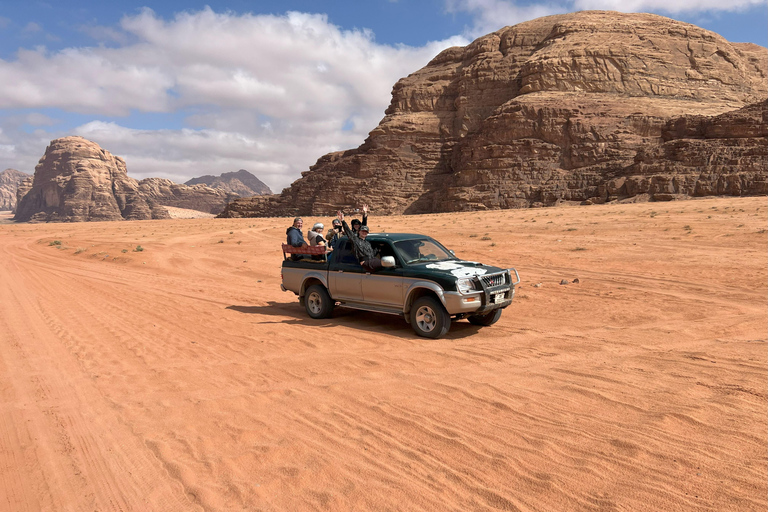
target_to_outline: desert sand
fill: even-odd
[[[522,280],[515,300],[495,326],[479,328],[460,320],[443,340],[421,339],[398,317],[337,309],[330,320],[310,320],[293,294],[280,291],[281,242],[290,219],[205,219],[67,224],[0,224],[0,511],[368,510],[437,511],[500,510],[540,511],[601,510],[765,511],[768,504],[768,232],[768,202],[762,197],[393,217],[370,216],[371,231],[416,232],[433,235],[463,258],[518,269]],[[305,226],[320,221],[330,224],[330,218],[305,218]]]

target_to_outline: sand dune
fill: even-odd
[[[327,320],[309,320],[294,296],[278,289],[286,219],[181,219],[157,221],[0,226],[0,511],[79,510],[267,510],[517,510],[522,511],[583,510],[765,510],[768,505],[767,264],[768,206],[764,197],[398,217],[371,217],[372,230],[431,233],[463,258],[518,268],[523,281],[514,303],[493,327],[478,328],[465,321],[455,323],[445,340],[419,339],[403,320],[390,316],[340,310]]]

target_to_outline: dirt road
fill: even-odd
[[[464,258],[518,269],[523,281],[515,301],[496,325],[483,329],[458,321],[444,340],[419,339],[401,318],[338,309],[330,320],[309,320],[292,294],[280,292],[280,248],[289,219],[205,219],[75,224],[0,224],[0,511],[361,510],[707,510],[765,510],[768,505],[768,349],[768,253],[768,207],[765,197],[378,218],[370,217],[372,231],[429,233]]]

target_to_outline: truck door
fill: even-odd
[[[333,299],[342,300],[361,301],[363,298],[361,284],[362,278],[364,274],[364,270],[357,260],[352,249],[352,243],[348,240],[343,240],[333,252],[328,274],[329,290]]]
[[[362,278],[362,289],[363,297],[366,303],[393,306],[401,308],[404,302],[403,275],[403,267],[402,262],[396,254],[391,245],[387,242],[372,242],[372,246],[374,250],[380,253],[381,257],[388,256],[394,256],[397,263],[396,267],[390,268],[383,268],[373,273],[366,273]]]

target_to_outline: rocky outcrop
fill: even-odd
[[[0,173],[0,211],[15,211],[17,200],[17,191],[20,185],[25,179],[31,176],[14,169],[6,169]]]
[[[271,195],[272,192],[267,185],[262,182],[255,176],[244,169],[238,170],[240,171],[224,173],[219,176],[207,175],[191,179],[184,184],[190,186],[200,184],[206,185],[212,188],[216,188],[240,197],[246,197],[266,195]]]
[[[26,181],[22,188],[29,187],[17,205],[15,220],[38,222],[58,221],[62,222],[154,219],[170,217],[163,205],[201,209],[208,212],[219,212],[230,198],[226,193],[203,186],[188,187],[164,180],[150,179],[139,182],[128,176],[124,160],[101,148],[98,144],[77,136],[71,136],[52,141],[36,167],[31,184]]]
[[[179,184],[167,179],[159,178],[147,178],[138,182],[140,194],[151,204],[202,211],[208,213],[218,214],[223,211],[227,203],[239,196],[200,184],[191,186]]]
[[[588,11],[542,18],[506,28],[480,38],[466,47],[446,49],[422,69],[395,83],[387,115],[359,148],[326,155],[279,195],[233,201],[222,216],[329,215],[339,207],[367,202],[376,213],[414,213],[553,205],[564,201],[591,202],[648,193],[648,199],[663,199],[680,194],[693,195],[722,190],[740,194],[761,193],[768,164],[751,155],[765,144],[761,102],[768,96],[768,49],[750,44],[732,44],[715,33],[661,16],[600,11]],[[675,129],[678,124],[704,123],[714,130],[697,139]],[[700,180],[719,183],[739,181],[740,187],[694,185]],[[724,146],[732,157],[727,163],[715,157]],[[682,145],[687,148],[686,161],[675,160]],[[754,104],[741,114],[721,115]],[[739,126],[735,133],[727,124],[733,122]],[[718,137],[726,132],[744,136]]]

